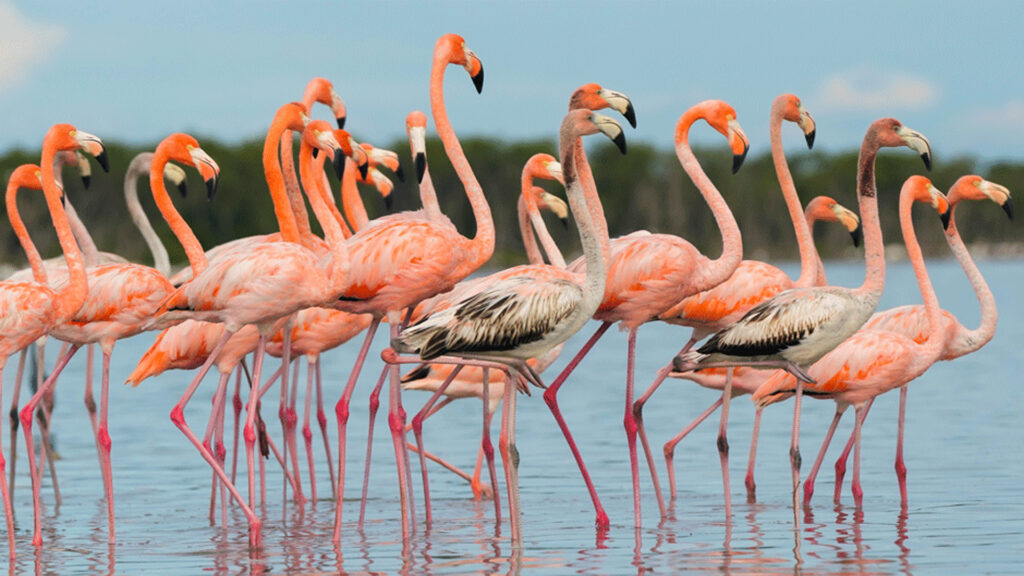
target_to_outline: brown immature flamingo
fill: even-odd
[[[518,542],[521,538],[518,496],[517,454],[514,441],[515,394],[512,387],[521,375],[533,384],[543,387],[536,373],[526,364],[526,360],[542,356],[577,332],[597,310],[605,289],[605,245],[607,240],[596,227],[579,181],[574,156],[574,144],[584,135],[601,132],[610,137],[625,153],[625,140],[620,126],[613,120],[584,108],[569,111],[561,125],[559,141],[560,156],[570,207],[577,222],[587,266],[585,272],[575,272],[549,265],[529,265],[517,266],[482,278],[474,290],[466,291],[463,297],[425,316],[391,341],[396,351],[419,354],[412,362],[424,360],[447,361],[454,355],[455,362],[499,367],[508,372],[502,430],[503,455],[510,510],[511,539]],[[486,402],[488,377],[486,373],[482,377]],[[457,368],[450,376],[448,382],[458,374]]]
[[[962,267],[979,300],[981,311],[980,325],[974,329],[968,329],[948,311],[941,310],[941,322],[953,326],[954,334],[948,342],[940,360],[948,361],[978,350],[990,341],[994,335],[998,318],[995,301],[991,291],[970,255],[956,227],[954,216],[955,206],[962,200],[990,200],[1002,206],[1009,218],[1013,218],[1013,204],[1010,192],[1006,187],[986,180],[976,175],[967,175],[958,179],[946,195],[949,203],[950,223],[945,232],[945,237],[955,257]],[[904,334],[919,343],[925,340],[929,329],[926,308],[921,305],[907,305],[876,313],[865,325],[864,329],[877,329]],[[897,474],[902,506],[907,506],[906,469],[903,459],[903,442],[907,388],[906,383],[900,387],[900,398],[895,469]],[[853,433],[836,464],[836,482],[835,499],[838,503],[846,460],[854,441]],[[814,480],[818,462],[804,484],[804,504],[808,503],[813,491]]]
[[[722,101],[710,100],[696,105],[681,116],[675,131],[676,152],[683,166],[709,204],[723,235],[723,254],[713,261],[701,254],[688,242],[678,237],[665,234],[634,233],[611,242],[608,282],[602,303],[595,316],[602,324],[544,394],[544,398],[567,440],[590,492],[597,513],[596,524],[605,529],[609,522],[570,433],[558,408],[556,394],[564,380],[593,345],[613,323],[620,322],[629,331],[627,355],[626,403],[624,422],[630,451],[636,527],[641,525],[639,493],[639,471],[636,453],[637,430],[633,410],[633,379],[637,328],[689,295],[714,286],[728,278],[741,260],[741,242],[739,229],[724,200],[703,171],[689,147],[688,138],[690,127],[701,118],[727,138],[734,155],[733,171],[740,167],[749,146],[732,107]],[[604,220],[596,194],[586,188],[588,206],[595,211],[594,221]],[[573,270],[579,270],[582,262],[578,261],[569,266]]]
[[[868,408],[875,397],[898,386],[902,386],[924,373],[942,354],[955,328],[954,323],[944,322],[913,227],[911,209],[914,202],[929,203],[940,213],[945,228],[949,223],[948,201],[924,176],[912,176],[902,186],[899,205],[900,221],[908,254],[925,303],[928,328],[921,343],[899,332],[863,328],[809,367],[808,373],[815,381],[803,384],[808,393],[818,398],[834,398],[837,403],[836,413],[814,465],[812,476],[816,473],[840,418],[846,407],[852,404],[856,409],[855,435],[857,440],[854,467],[853,492],[857,507],[861,506],[862,491],[859,478],[860,432]],[[762,407],[788,397],[798,386],[796,377],[784,371],[778,371],[753,394],[753,402]]]
[[[785,369],[798,377],[790,455],[793,478],[794,508],[798,507],[796,492],[799,485],[799,414],[802,383],[812,381],[804,370],[857,331],[875,310],[884,286],[884,259],[882,235],[878,216],[874,169],[879,148],[906,146],[920,154],[927,168],[931,166],[931,150],[927,139],[921,134],[904,126],[896,119],[884,118],[874,122],[867,130],[859,153],[857,185],[861,222],[864,232],[866,273],[864,284],[855,289],[830,286],[791,289],[781,293],[753,308],[733,324],[716,333],[701,347],[674,358],[674,368],[678,371],[697,370],[710,367],[726,367],[743,365]]]

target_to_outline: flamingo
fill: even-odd
[[[967,175],[958,179],[950,189],[947,195],[950,208],[950,223],[945,232],[945,237],[955,257],[964,270],[979,300],[981,311],[980,325],[974,329],[968,329],[948,311],[941,310],[941,320],[955,331],[939,360],[948,361],[976,351],[989,342],[994,335],[998,316],[994,298],[960,236],[953,217],[956,204],[962,200],[990,200],[1002,206],[1011,220],[1013,213],[1012,196],[1007,188],[976,175]],[[929,329],[926,309],[921,305],[906,305],[877,313],[866,323],[864,329],[882,330],[904,334],[919,343],[924,342]],[[900,387],[900,406],[899,410],[895,469],[897,474],[902,506],[907,506],[906,469],[903,459],[903,437],[907,389],[905,384]],[[854,440],[853,434],[836,465],[836,484],[835,499],[837,503],[846,461]],[[808,503],[813,492],[816,468],[804,483],[804,504]]]
[[[636,334],[638,327],[671,307],[687,296],[718,284],[728,278],[741,260],[741,242],[739,229],[724,200],[704,173],[689,147],[688,138],[690,127],[701,118],[727,138],[734,155],[733,170],[739,170],[749,146],[733,108],[721,100],[709,100],[695,105],[681,116],[675,131],[676,152],[684,168],[708,203],[723,234],[723,253],[718,259],[711,260],[701,254],[688,242],[676,236],[643,232],[634,233],[612,241],[608,282],[603,301],[595,316],[602,324],[545,392],[544,397],[574,455],[595,506],[597,527],[608,528],[609,522],[570,433],[557,405],[557,391],[581,359],[612,324],[619,321],[628,332],[625,426],[629,449],[633,484],[634,516],[636,526],[640,526],[639,473],[636,452],[637,429],[632,408]],[[588,190],[588,206],[594,209],[593,190]],[[582,263],[576,260],[569,268],[577,271]],[[602,220],[595,209],[595,220]]]
[[[914,202],[929,202],[942,217],[944,228],[949,224],[949,206],[945,197],[924,176],[912,176],[902,186],[899,205],[900,222],[907,250],[925,304],[928,328],[921,343],[899,332],[863,328],[811,365],[807,371],[813,382],[803,384],[808,394],[820,398],[833,398],[837,404],[836,413],[814,465],[812,475],[816,474],[840,417],[848,406],[853,405],[856,413],[854,434],[856,438],[854,459],[853,492],[857,508],[861,508],[863,491],[860,485],[860,433],[869,406],[878,395],[904,385],[924,373],[942,354],[956,327],[953,323],[942,321],[940,308],[927,272],[913,226],[911,209]],[[798,385],[795,376],[779,370],[754,393],[752,399],[760,407],[777,402],[789,396]]]
[[[875,159],[880,148],[906,146],[919,154],[929,170],[931,165],[930,143],[922,134],[908,128],[892,117],[873,122],[866,132],[859,154],[857,182],[858,198],[865,248],[865,280],[859,288],[853,289],[832,286],[796,288],[782,292],[754,307],[736,322],[714,334],[705,344],[673,359],[674,369],[681,372],[706,368],[744,365],[786,369],[798,378],[790,454],[793,482],[794,512],[799,506],[796,495],[799,484],[799,414],[802,383],[812,381],[804,370],[841,343],[864,324],[876,308],[884,286],[884,259],[882,237],[878,216],[874,169]]]
[[[482,90],[484,77],[481,61],[466,45],[462,36],[447,33],[436,42],[433,56],[430,85],[431,106],[436,126],[447,153],[466,191],[477,223],[476,235],[472,239],[464,237],[452,227],[423,219],[395,218],[360,230],[347,242],[352,264],[350,289],[333,305],[336,309],[353,313],[371,313],[374,317],[342,395],[335,408],[339,431],[338,472],[333,542],[340,542],[344,480],[346,436],[350,399],[376,329],[382,319],[387,315],[392,337],[398,334],[401,312],[426,298],[450,289],[489,259],[494,249],[494,227],[487,201],[452,128],[444,105],[443,84],[445,68],[450,64],[460,65],[469,73],[478,92]],[[403,538],[409,535],[409,515],[411,511],[411,476],[408,471],[404,439],[405,416],[401,405],[398,366],[390,370],[389,401],[389,421],[397,462]]]
[[[95,430],[107,505],[109,543],[115,542],[114,509],[111,462],[111,443],[107,426],[110,358],[116,341],[140,333],[163,302],[175,289],[162,273],[150,267],[131,263],[113,263],[87,267],[88,295],[85,303],[69,320],[50,328],[49,335],[72,344],[49,377],[26,404],[19,414],[24,431],[31,466],[34,470],[34,444],[31,432],[32,418],[38,403],[52,386],[66,364],[82,345],[99,343],[103,356],[99,422]],[[205,177],[215,179],[218,171],[217,164],[200,150],[189,160],[199,167]],[[33,474],[33,494],[36,522],[33,540],[34,545],[41,545],[41,528],[38,521],[39,517],[38,481]],[[58,287],[66,280],[62,278],[54,282]],[[91,389],[86,396],[88,405],[91,398]]]
[[[6,195],[8,212],[12,225],[36,273],[35,282],[0,281],[0,361],[0,379],[5,364],[10,355],[24,348],[42,336],[53,326],[70,318],[85,301],[87,291],[85,267],[80,250],[74,239],[61,202],[61,192],[54,179],[53,160],[58,151],[99,146],[102,151],[102,144],[99,139],[68,124],[57,124],[50,129],[44,141],[42,162],[43,168],[33,165],[18,166],[10,176]],[[14,196],[19,187],[42,188],[59,241],[67,262],[70,280],[58,291],[48,286],[40,257],[17,213]],[[8,488],[2,449],[0,451],[0,489],[3,501],[10,558],[15,558],[13,512]],[[30,469],[34,481],[36,476],[35,467],[31,464]],[[34,459],[34,454],[30,454],[30,464]]]
[[[752,394],[771,373],[741,366],[730,375],[730,369],[711,369],[698,372],[668,372],[667,377],[691,380],[704,387],[722,391],[722,396],[681,431],[664,445],[664,451],[672,501],[677,497],[673,454],[677,444],[716,410],[721,407],[722,412],[717,441],[723,465],[723,478],[727,478],[728,470],[727,466],[728,446],[726,435],[729,400],[739,395]],[[814,221],[840,222],[851,234],[855,245],[859,245],[861,230],[858,216],[827,196],[817,196],[808,203],[805,213],[805,220],[809,230],[813,230]],[[773,267],[758,263],[750,267],[745,260],[730,279],[724,284],[685,300],[713,306],[717,304],[725,313],[730,302],[724,298],[730,296],[723,289],[742,279],[751,284],[757,282],[756,269]],[[821,273],[816,273],[815,268],[821,266],[812,242],[812,254],[801,257],[800,283],[805,283],[807,278],[811,278],[814,285],[821,286],[826,284]],[[748,470],[748,499],[754,495],[752,465]],[[724,483],[728,502],[728,482]],[[756,423],[761,418],[758,411]]]
[[[280,242],[250,241],[207,261],[200,245],[185,222],[163,203],[160,208],[185,248],[195,273],[194,278],[169,297],[153,321],[154,325],[169,324],[190,318],[224,323],[226,328],[217,345],[171,413],[171,419],[200,452],[242,507],[249,523],[251,545],[258,548],[262,543],[261,523],[252,511],[255,489],[254,465],[255,409],[260,393],[259,386],[265,341],[278,327],[279,320],[298,310],[333,300],[344,290],[348,282],[348,254],[340,227],[322,204],[322,197],[314,193],[307,194],[328,236],[331,260],[325,270],[318,256],[298,243],[298,230],[288,204],[281,174],[274,162],[274,147],[284,129],[299,129],[307,122],[301,103],[291,103],[280,108],[268,135],[264,152],[264,162],[275,208],[282,225]],[[253,375],[254,387],[251,391],[244,430],[248,467],[248,506],[229,481],[222,467],[188,427],[184,417],[184,408],[228,339],[245,325],[255,325],[259,331]],[[303,133],[303,147],[318,146],[334,159],[336,168],[342,165],[342,154],[357,155],[351,147],[344,148],[321,120],[308,123]],[[190,150],[183,142],[173,142],[154,162],[154,170],[159,170],[167,160]],[[365,155],[359,155],[361,163],[365,165]]]
[[[422,361],[455,356],[461,362],[484,361],[486,367],[496,365],[523,376],[536,385],[544,386],[525,360],[543,355],[578,331],[598,309],[605,289],[605,238],[597,230],[579,181],[574,156],[574,146],[583,135],[601,132],[611,138],[625,154],[625,141],[621,126],[612,119],[582,108],[570,111],[562,122],[559,138],[560,157],[570,207],[577,222],[587,268],[583,273],[548,265],[527,265],[514,267],[485,277],[474,290],[467,290],[462,298],[425,316],[391,340],[394,351],[417,354]],[[514,395],[511,384],[519,377],[511,375],[506,386],[502,439],[513,541],[520,540],[517,470],[514,430]],[[487,373],[483,377],[486,398]]]

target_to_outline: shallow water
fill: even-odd
[[[644,529],[634,532],[628,459],[622,424],[625,336],[610,330],[558,396],[613,524],[607,532],[594,531],[592,506],[567,448],[538,394],[519,400],[517,439],[520,457],[523,546],[510,547],[507,523],[495,528],[493,503],[473,501],[467,484],[436,466],[430,467],[434,525],[425,529],[417,465],[413,465],[418,525],[410,542],[402,544],[393,453],[385,416],[377,419],[367,524],[362,531],[356,525],[366,431],[366,399],[380,365],[371,360],[356,393],[350,425],[344,533],[340,550],[330,543],[333,507],[322,445],[314,437],[319,501],[301,513],[294,504],[282,505],[282,478],[276,463],[268,461],[263,551],[250,555],[244,516],[231,509],[226,528],[209,519],[210,470],[167,417],[190,378],[184,372],[168,373],[133,390],[120,384],[153,337],[147,334],[118,345],[113,359],[110,428],[112,436],[118,544],[106,544],[106,509],[89,421],[81,401],[84,352],[71,363],[59,386],[54,426],[63,504],[56,510],[49,476],[44,482],[44,547],[31,548],[31,498],[21,433],[15,506],[18,556],[9,566],[12,573],[59,574],[83,573],[122,574],[506,573],[595,574],[702,572],[747,573],[1012,573],[1024,558],[1024,451],[1020,413],[1024,400],[1016,375],[1024,316],[1016,284],[1024,281],[1024,262],[986,262],[981,266],[995,292],[1001,319],[995,340],[975,355],[936,366],[910,388],[906,444],[910,507],[901,512],[893,464],[897,394],[878,399],[864,428],[863,455],[864,508],[855,511],[847,482],[841,506],[832,505],[832,463],[841,446],[833,446],[821,473],[812,507],[796,529],[791,504],[788,447],[792,404],[765,410],[757,472],[757,504],[747,504],[743,484],[753,411],[746,397],[733,402],[730,418],[732,517],[725,517],[716,437],[718,414],[679,445],[676,455],[679,495],[671,516],[661,522],[647,473],[642,473]],[[715,400],[718,394],[681,381],[667,383],[644,412],[664,488],[665,467],[658,446]],[[455,403],[425,425],[426,447],[472,471],[480,427],[479,402]],[[639,331],[638,388],[686,341],[688,330],[652,324]],[[977,302],[958,267],[951,261],[930,266],[942,304],[970,327],[978,324]],[[833,402],[805,401],[801,442],[805,476],[833,412]],[[332,410],[355,352],[352,345],[324,356],[325,385],[332,442],[336,441]],[[908,265],[893,265],[882,308],[920,300]],[[208,379],[185,414],[201,435],[215,382]],[[857,264],[828,266],[833,283],[856,286],[863,272]],[[546,376],[550,379],[597,325],[591,325],[569,343],[562,359]],[[262,409],[273,438],[281,436],[273,398]],[[410,416],[426,399],[425,393],[403,395]],[[834,444],[841,445],[853,424],[850,410]],[[10,383],[17,361],[12,361],[3,377]],[[12,442],[5,425],[4,449]],[[379,337],[371,357],[385,344]]]

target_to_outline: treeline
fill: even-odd
[[[681,167],[673,151],[630,142],[629,154],[623,157],[612,145],[594,145],[589,154],[613,237],[640,229],[681,235],[711,257],[719,255],[721,239],[709,209]],[[222,169],[218,194],[209,202],[195,170],[189,168],[189,196],[174,201],[206,248],[234,238],[277,230],[261,162],[262,140],[227,146],[209,139],[199,138],[204,149],[214,157]],[[749,157],[740,172],[732,176],[730,152],[723,147],[695,151],[705,170],[726,198],[742,229],[745,258],[794,261],[797,257],[796,243],[769,154]],[[498,233],[493,267],[523,261],[515,210],[522,166],[536,152],[555,153],[554,141],[511,142],[474,138],[462,143],[491,206]],[[123,199],[123,175],[133,155],[145,148],[108,143],[111,173],[105,175],[94,163],[91,189],[85,190],[71,168],[65,168],[66,189],[84,223],[89,227],[99,248],[142,262],[151,261],[145,246],[130,220]],[[800,152],[792,155],[789,162],[803,202],[823,193],[856,211],[855,178],[856,150],[838,154]],[[905,178],[925,171],[919,158],[903,149],[880,153],[877,162],[877,180],[883,229],[888,244],[900,244],[897,212],[898,192]],[[968,243],[1002,247],[1005,254],[1024,244],[1024,230],[1011,224],[994,204],[964,206],[958,210],[958,222]],[[437,139],[428,142],[429,167],[444,211],[465,235],[474,234],[472,213],[461,186]],[[976,172],[1015,191],[1024,190],[1024,163],[1004,163],[989,166],[979,173],[979,163],[971,158],[939,159],[929,176],[940,189],[947,190],[960,175]],[[44,256],[60,253],[41,195],[24,192],[19,197],[20,211]],[[394,204],[396,210],[417,209],[419,201],[407,142],[393,142],[391,148],[400,154],[408,178],[405,183],[395,181]],[[841,227],[818,225],[815,236],[824,258],[858,256]],[[146,178],[138,184],[142,202],[169,250],[172,262],[185,263],[184,252],[154,207]],[[927,210],[915,210],[920,237],[927,254],[948,255],[939,226]],[[0,225],[0,264],[21,268],[26,261],[5,216]],[[570,259],[581,252],[576,233],[550,218],[552,233]],[[6,176],[17,164],[39,161],[38,152],[15,151],[0,157],[0,175]],[[364,187],[363,196],[371,217],[384,213],[384,204],[374,192]],[[559,186],[542,183],[555,193]]]

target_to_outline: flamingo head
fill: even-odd
[[[958,179],[951,188],[947,196],[949,202],[952,207],[962,200],[983,200],[988,199],[1000,205],[1012,221],[1013,217],[1013,205],[1011,193],[1006,187],[984,179],[976,175],[965,175]]]
[[[410,142],[410,148],[414,159],[414,163],[416,171],[417,183],[422,182],[424,176],[427,168],[426,155],[426,132],[427,120],[426,116],[422,111],[414,110],[407,115],[406,122],[406,127]]]
[[[310,120],[308,108],[302,102],[291,102],[281,106],[275,115],[275,123],[279,122],[283,124],[285,129],[299,132],[303,131]]]
[[[86,156],[79,150],[64,150],[57,153],[54,166],[55,171],[59,171],[63,166],[74,165],[78,171],[83,183],[84,189],[89,189],[91,182],[91,166]]]
[[[633,128],[636,128],[636,122],[635,113],[630,99],[621,92],[605,89],[595,83],[588,83],[578,88],[570,98],[569,109],[584,108],[596,110],[611,108],[623,115]]]
[[[550,211],[555,214],[566,228],[568,227],[568,219],[569,211],[567,203],[559,197],[549,193],[539,186],[532,186],[527,192],[526,196],[528,196],[530,201],[540,209],[545,209]]]
[[[893,147],[906,146],[919,154],[923,161],[927,170],[931,171],[932,155],[930,144],[927,138],[922,134],[905,126],[895,118],[884,118],[876,121],[869,128],[868,135],[873,133],[880,146]]]
[[[720,100],[710,100],[696,105],[700,110],[700,114],[711,127],[726,137],[733,153],[733,164],[732,171],[734,175],[741,167],[749,150],[749,142],[737,119],[736,113],[732,106]]]
[[[449,63],[462,66],[469,74],[478,93],[482,92],[484,77],[482,63],[475,53],[467,47],[463,38],[456,34],[444,34],[437,42],[435,46],[435,59],[440,59]]]
[[[859,247],[862,240],[862,230],[859,217],[856,213],[843,206],[830,197],[822,195],[814,198],[808,203],[806,210],[807,215],[817,220],[840,223],[847,229],[851,236],[855,247]]]
[[[205,151],[201,149],[197,140],[188,134],[180,133],[174,133],[165,138],[157,147],[157,154],[166,154],[168,159],[195,167],[199,172],[206,185],[208,198],[212,198],[216,190],[220,170],[218,165]]]
[[[533,154],[524,167],[524,174],[530,179],[538,178],[557,181],[564,185],[564,181],[561,164],[554,157],[549,154],[543,153]]]
[[[949,223],[949,209],[950,205],[945,195],[926,177],[918,175],[913,175],[905,181],[901,195],[909,194],[912,201],[930,204],[938,213],[943,224],[943,228],[947,230]]]
[[[336,173],[340,179],[344,171],[345,154],[341,153],[342,147],[328,123],[322,120],[312,120],[306,126],[302,133],[302,142],[304,146],[309,146],[313,151],[322,150],[332,162]]]
[[[785,120],[796,123],[801,129],[805,135],[805,139],[809,149],[813,148],[816,132],[816,125],[814,119],[810,114],[803,106],[799,98],[792,94],[783,94],[776,98],[776,105],[782,106],[782,116]]]
[[[304,93],[303,102],[307,104],[314,102],[318,102],[330,107],[336,119],[338,128],[344,128],[346,120],[346,107],[344,102],[334,89],[332,83],[326,79],[321,77],[315,77],[307,85]]]
[[[71,150],[83,150],[94,156],[105,172],[109,172],[109,163],[105,148],[100,138],[94,135],[78,130],[70,124],[56,124],[47,132],[46,141],[55,146],[56,151]]]
[[[40,167],[34,164],[24,164],[18,166],[11,172],[8,182],[8,188],[23,188],[35,190],[43,190],[42,179],[42,175]]]
[[[393,211],[393,198],[392,194],[394,186],[393,182],[382,172],[378,168],[371,166],[366,177],[358,181],[373,185],[384,201],[385,207],[389,213]]]
[[[400,163],[398,154],[396,152],[376,147],[371,144],[363,142],[361,146],[367,154],[369,162],[371,167],[382,166],[393,172],[400,181],[404,183],[404,172]]]
[[[362,146],[346,131],[342,129],[336,129],[333,132],[343,154],[354,162],[359,172],[360,177],[365,179],[370,167],[368,155]],[[344,162],[342,158],[342,167],[344,167]],[[342,174],[339,173],[339,180]]]

